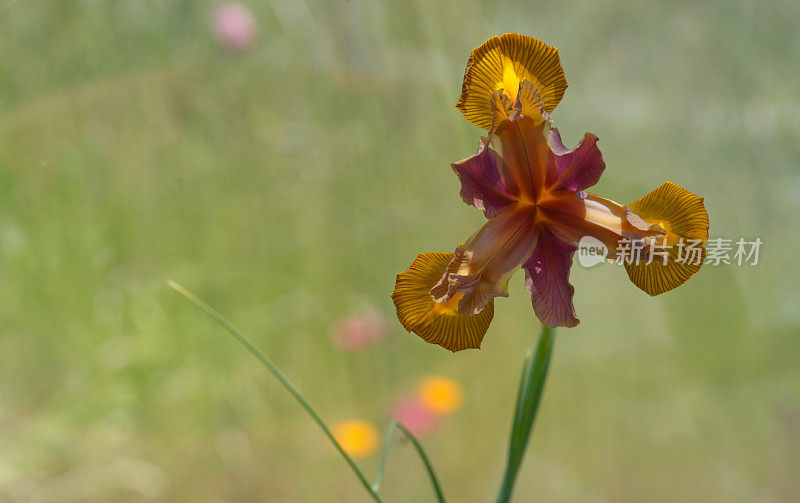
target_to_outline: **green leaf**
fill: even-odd
[[[534,356],[529,351],[526,356],[519,386],[516,407],[512,424],[506,469],[496,503],[509,503],[517,474],[523,460],[542,395],[551,357],[554,339],[554,329],[544,326]]]
[[[383,503],[377,492],[372,487],[358,466],[337,441],[330,430],[321,418],[284,374],[262,353],[235,327],[226,319],[209,305],[174,281],[169,280],[168,285],[174,290],[189,300],[209,315],[231,334],[273,374],[284,387],[301,405],[318,425],[328,439],[349,465],[362,484],[377,503]]]
[[[408,429],[396,420],[393,420],[389,426],[386,433],[381,455],[381,460],[376,480],[372,487],[376,493],[380,488],[382,482],[389,449],[395,429],[401,431],[413,445],[421,459],[427,471],[437,498],[438,503],[445,503],[443,492],[436,476],[432,465],[420,442],[416,438]]]
[[[308,413],[352,469],[362,484],[377,503],[383,503],[378,493],[381,485],[393,433],[395,429],[401,431],[413,445],[420,457],[429,476],[439,503],[445,503],[442,490],[431,463],[421,444],[408,429],[396,420],[392,421],[387,431],[382,451],[380,467],[375,483],[370,485],[363,473],[354,461],[339,444],[326,424],[283,373],[235,327],[213,308],[177,283],[169,280],[168,285],[174,290],[196,305],[221,325],[232,335],[271,372]]]

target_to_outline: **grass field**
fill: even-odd
[[[706,267],[684,287],[654,300],[633,287],[617,266],[571,269],[580,327],[558,332],[550,378],[528,456],[516,490],[516,502],[634,503],[791,502],[800,498],[800,266],[796,217],[800,207],[800,4],[794,1],[614,2],[287,0],[249,2],[259,24],[259,40],[247,54],[233,55],[218,47],[208,26],[213,1],[0,0],[0,502],[366,502],[370,499],[309,418],[259,364],[206,316],[165,286],[169,277],[186,286],[225,314],[286,372],[327,421],[358,417],[386,427],[393,402],[429,373],[449,376],[463,384],[466,402],[437,432],[423,439],[451,502],[491,502],[499,484],[522,357],[540,331],[518,273],[480,350],[451,354],[401,329],[389,297],[396,273],[408,267],[418,251],[450,251],[480,224],[484,216],[461,202],[449,163],[473,153],[480,133],[454,109],[468,52],[491,35],[514,30],[558,46],[570,86],[554,117],[567,145],[575,145],[587,130],[597,134],[608,167],[595,192],[628,203],[669,179],[705,197],[713,237],[763,239],[759,265]],[[358,355],[337,351],[328,336],[335,320],[365,309],[380,311],[392,328],[386,342]],[[425,474],[408,444],[394,445],[383,492],[387,502],[433,501]],[[372,476],[378,455],[361,462]]]

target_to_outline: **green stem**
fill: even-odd
[[[509,446],[507,463],[501,487],[496,502],[501,503],[509,503],[517,474],[523,460],[542,395],[551,357],[554,339],[554,329],[547,327],[543,327],[542,334],[537,345],[535,355],[531,356],[530,351],[526,357],[518,393]]]
[[[378,474],[375,482],[372,487],[374,491],[378,491],[382,483],[384,471],[388,456],[388,452],[395,428],[400,431],[405,435],[415,448],[425,466],[437,497],[438,503],[445,503],[443,492],[436,476],[432,465],[421,444],[411,432],[404,426],[396,420],[393,420],[387,430],[385,437]]]
[[[362,484],[376,502],[382,503],[381,498],[372,487],[353,459],[349,456],[337,441],[325,423],[294,386],[282,373],[278,368],[247,340],[243,334],[213,308],[174,281],[168,279],[168,285],[177,292],[193,303],[214,319],[232,335],[271,372],[292,395],[308,413],[352,469]]]

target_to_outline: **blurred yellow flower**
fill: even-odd
[[[448,414],[453,412],[459,408],[463,401],[463,391],[461,386],[453,380],[443,376],[431,376],[422,380],[418,388],[418,396],[421,402],[427,407],[438,414]]]
[[[371,423],[361,420],[347,420],[334,423],[331,429],[334,436],[338,442],[348,455],[355,458],[361,458],[369,456],[375,452],[378,446],[379,434],[377,429]]]

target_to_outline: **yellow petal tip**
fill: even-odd
[[[468,60],[463,82],[461,95],[456,106],[471,123],[486,130],[491,127],[492,115],[490,100],[493,92],[502,89],[513,104],[516,99],[520,84],[525,80],[530,81],[539,92],[544,110],[549,114],[556,107],[562,98],[567,87],[567,83],[556,47],[550,46],[535,38],[515,33],[507,33],[489,39],[473,51]]]
[[[437,344],[453,352],[469,349],[479,349],[484,336],[493,317],[493,301],[489,301],[480,313],[474,315],[458,314],[458,304],[463,295],[457,294],[446,302],[436,303],[431,296],[430,290],[440,280],[452,258],[452,253],[431,252],[419,254],[409,269],[397,275],[395,290],[391,296],[396,308],[398,319],[406,330],[415,333],[428,343]]]
[[[671,182],[665,183],[630,205],[630,209],[649,224],[659,226],[666,231],[663,241],[655,244],[665,254],[647,264],[644,260],[633,263],[626,263],[625,267],[631,281],[642,290],[652,296],[660,295],[676,288],[690,279],[702,266],[706,253],[703,247],[708,238],[709,218],[704,203],[704,199]]]

